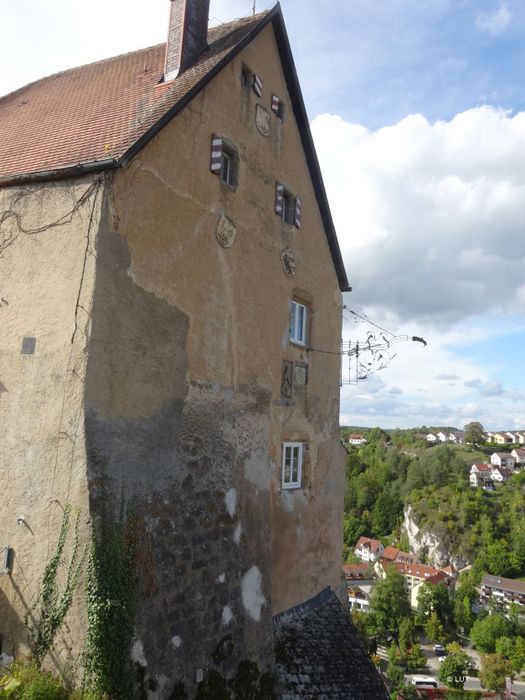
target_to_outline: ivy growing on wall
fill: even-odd
[[[35,603],[24,619],[29,631],[30,640],[35,661],[39,666],[52,645],[57,631],[62,623],[69,608],[85,562],[86,550],[79,552],[79,524],[80,512],[76,516],[71,554],[67,568],[65,583],[62,592],[60,592],[57,577],[59,567],[63,564],[63,554],[70,527],[71,506],[67,503],[64,508],[62,524],[55,552],[45,568],[39,594]]]
[[[131,664],[131,649],[134,632],[134,609],[135,587],[134,560],[136,543],[134,520],[130,512],[125,516],[123,508],[117,517],[113,516],[109,503],[104,503],[98,524],[93,530],[93,538],[88,559],[86,593],[88,624],[88,632],[84,663],[86,672],[85,681],[90,687],[116,700],[132,697],[133,674]]]

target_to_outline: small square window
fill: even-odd
[[[293,442],[285,442],[283,445],[282,470],[282,489],[300,488],[302,483],[303,449],[303,443]]]
[[[290,342],[302,345],[306,345],[306,336],[308,309],[304,304],[292,300],[290,310],[290,330],[289,332]]]

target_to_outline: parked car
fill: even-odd
[[[446,651],[442,645],[440,644],[435,644],[433,647],[435,652],[437,656],[441,658],[447,656]]]

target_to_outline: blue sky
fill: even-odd
[[[388,367],[356,385],[342,387],[341,421],[354,424],[408,427],[425,424],[462,427],[469,420],[480,420],[487,429],[525,428],[525,373],[522,360],[525,343],[525,55],[525,3],[519,0],[320,0],[282,0],[282,6],[345,261],[354,291],[344,297],[346,306],[396,334],[425,336],[428,346],[407,342],[396,345],[397,354]],[[168,0],[92,0],[88,5],[67,0],[26,0],[23,4],[3,2],[0,7],[0,24],[5,29],[0,47],[0,94],[58,70],[164,41],[169,7]],[[214,23],[250,14],[253,0],[211,0],[210,15]],[[362,341],[374,327],[355,318],[345,321],[344,338]],[[257,0],[257,11],[273,4]]]

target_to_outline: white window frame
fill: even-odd
[[[290,305],[289,334],[290,342],[303,346],[306,346],[308,317],[308,307],[300,302],[292,299]],[[303,320],[301,329],[299,326],[300,310],[303,309]]]
[[[302,482],[302,473],[304,449],[304,444],[300,442],[283,442],[282,463],[282,489],[294,489],[301,488]],[[294,454],[295,450],[297,454],[297,478],[293,481],[293,466]],[[286,479],[287,473],[287,450],[290,450],[290,463],[289,467],[288,480]]]

